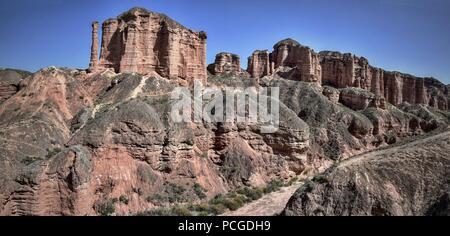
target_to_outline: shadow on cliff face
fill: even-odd
[[[426,215],[431,216],[450,216],[450,200],[449,193],[447,192],[439,198],[437,202],[427,211]]]

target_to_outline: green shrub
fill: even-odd
[[[192,214],[190,210],[183,206],[175,205],[177,206],[169,207],[162,207],[153,209],[143,212],[136,214],[139,216],[192,216]]]
[[[122,195],[119,197],[119,201],[124,204],[127,205],[128,205],[129,201],[128,197],[124,195]]]
[[[280,190],[280,189],[283,185],[283,181],[278,179],[276,180],[274,180],[270,181],[264,189],[264,193],[266,193],[266,194],[274,192]]]
[[[60,148],[57,148],[53,149],[47,149],[47,151],[46,158],[48,159],[54,156],[62,151]]]
[[[109,216],[115,213],[115,202],[117,202],[113,199],[111,199],[97,205],[96,207],[96,211],[99,215],[104,216]]]
[[[163,196],[159,194],[153,194],[155,195],[150,196],[149,195],[146,199],[147,202],[158,203],[168,202],[169,200],[167,196]]]
[[[173,213],[171,209],[166,207],[160,207],[162,208],[158,208],[150,210],[136,214],[139,216],[173,216]]]
[[[209,209],[209,212],[213,214],[214,215],[218,215],[222,214],[226,211],[226,207],[222,204],[213,204],[215,205],[211,205]]]
[[[287,184],[287,186],[291,186],[299,180],[299,178],[297,177],[293,177],[295,178],[290,179]]]
[[[318,174],[320,175],[315,175],[317,176],[313,177],[312,181],[317,183],[324,184],[322,183],[327,183],[328,181],[327,177],[325,175],[321,174]]]
[[[237,193],[241,194],[247,197],[250,201],[254,201],[260,199],[263,195],[264,194],[262,190],[259,188],[254,188],[244,187],[237,190]]]
[[[183,187],[176,184],[170,183],[169,184],[167,189],[168,201],[171,203],[176,203],[185,201],[184,192],[185,194],[186,189]]]
[[[307,193],[311,192],[314,188],[315,185],[313,181],[309,181],[303,185],[300,190],[303,192]]]
[[[172,208],[172,214],[176,216],[192,216],[192,214],[189,209],[185,208],[187,207],[179,206],[174,206],[176,207]]]
[[[226,198],[223,203],[225,207],[232,211],[234,211],[240,208],[244,205],[244,202],[239,198]]]
[[[207,197],[205,193],[204,194],[205,190],[206,189],[204,189],[197,183],[195,183],[193,187],[193,189],[198,198],[202,200],[206,198]]]

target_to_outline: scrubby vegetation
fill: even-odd
[[[292,185],[299,180],[296,177],[286,182],[280,179],[272,180],[264,187],[259,188],[257,187],[242,187],[226,194],[219,194],[207,202],[196,204],[177,204],[170,206],[164,206],[140,213],[137,215],[144,216],[213,216],[222,214],[229,210],[230,211],[234,211],[240,208],[246,204],[262,198],[264,194],[268,194],[279,190],[283,187]],[[148,199],[153,202],[160,200],[166,200],[162,195],[155,195]],[[198,184],[195,184],[192,189],[199,195],[203,196],[200,191],[203,190]],[[207,198],[205,194],[203,198]]]
[[[95,204],[95,209],[98,214],[102,216],[110,216],[114,214],[116,209],[115,208],[115,204],[116,204],[118,200],[117,198],[113,198],[100,203],[96,205]]]

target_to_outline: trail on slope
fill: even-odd
[[[273,192],[264,196],[260,199],[250,203],[239,209],[235,211],[225,213],[221,216],[272,216],[280,214],[284,209],[287,203],[296,191],[298,189],[304,184],[302,183],[296,183],[290,186],[282,188],[279,191]]]

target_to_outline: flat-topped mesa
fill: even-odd
[[[274,63],[272,60],[272,54],[267,50],[256,50],[248,59],[248,63],[247,72],[254,78],[263,78],[261,77],[272,75],[274,72]]]
[[[449,110],[449,103],[447,95],[449,90],[441,83],[435,79],[427,78],[422,78],[398,72],[391,72],[371,66],[366,58],[355,56],[349,53],[344,54],[337,52],[324,51],[319,53],[320,57],[320,63],[322,67],[322,78],[323,84],[333,86],[337,88],[343,88],[352,87],[364,89],[371,92],[378,97],[394,105],[398,105],[404,102],[412,104],[425,104],[444,110]],[[382,103],[385,101],[378,100]]]
[[[113,19],[106,20],[102,25],[102,38],[100,58],[98,68],[113,68],[117,73],[128,72],[133,72],[143,74],[150,74],[156,73],[166,78],[178,80],[182,83],[191,84],[194,79],[205,81],[207,76],[206,67],[206,41],[207,37],[205,32],[196,32],[189,29],[176,22],[165,15],[149,11],[142,8],[134,8]]]
[[[274,50],[272,56],[275,65],[275,69],[282,67],[294,68],[296,72],[293,79],[300,81],[311,82],[315,82],[321,84],[322,76],[322,71],[318,54],[308,47],[303,46],[295,40],[291,39],[286,39],[281,41],[274,45]]]
[[[211,74],[220,76],[229,75],[237,76],[241,76],[245,75],[244,71],[241,69],[240,64],[240,58],[238,55],[231,53],[223,52],[216,55],[215,62],[212,64],[208,65],[208,70]]]

